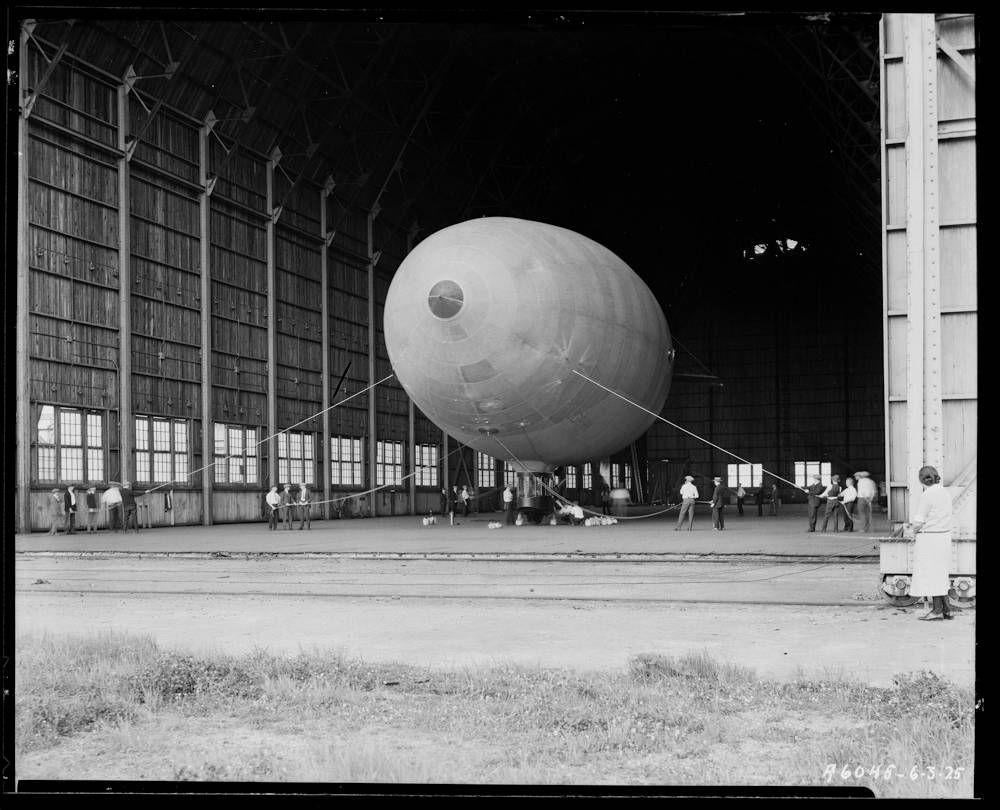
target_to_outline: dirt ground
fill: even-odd
[[[447,667],[503,662],[587,670],[625,668],[630,657],[642,653],[676,655],[704,651],[721,661],[752,667],[761,677],[842,676],[888,686],[896,673],[929,669],[963,686],[974,681],[975,610],[961,611],[953,622],[917,622],[918,608],[896,609],[876,600],[877,566],[785,566],[774,579],[774,567],[727,563],[635,567],[573,563],[527,566],[510,563],[429,562],[419,563],[340,562],[324,568],[313,562],[262,561],[251,564],[237,560],[18,560],[15,623],[18,632],[89,633],[105,630],[151,635],[162,646],[238,654],[259,647],[281,654],[328,647],[353,658]],[[790,604],[805,582],[818,604]],[[773,595],[770,605],[754,598],[763,588]]]

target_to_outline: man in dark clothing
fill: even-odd
[[[715,485],[711,502],[714,529],[719,530],[724,530],[724,510],[730,496],[730,491],[727,487],[723,485],[721,477],[715,477],[713,481]]]
[[[807,487],[802,490],[808,494],[808,500],[809,532],[814,532],[818,515],[818,511],[823,502],[821,495],[824,492],[825,488],[821,483],[820,475],[811,476],[812,483]]]
[[[767,488],[763,483],[759,488],[756,494],[756,500],[758,516],[763,517],[763,508],[766,498]]]
[[[129,481],[125,481],[121,489],[123,520],[122,532],[127,533],[129,526],[134,524],[136,533],[138,533],[137,508],[135,497]]]
[[[841,488],[838,475],[832,475],[830,484],[821,494],[821,498],[826,501],[822,531],[826,532],[830,518],[833,516],[835,533],[839,531],[840,513],[841,506],[840,499]]]
[[[75,530],[75,516],[77,508],[77,499],[74,486],[69,484],[63,495],[65,518],[65,528],[67,534],[73,534]]]

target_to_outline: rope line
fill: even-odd
[[[396,375],[391,373],[380,380],[326,408],[312,415],[307,417],[292,425],[264,438],[252,446],[256,448],[276,437],[291,430],[300,425],[305,423],[342,404],[373,389]],[[184,477],[188,478],[213,466],[218,463],[234,458],[238,455],[234,453],[217,459],[189,473]],[[145,491],[141,494],[148,494],[167,486],[185,481],[185,478],[178,478],[160,484]]]
[[[743,458],[728,450],[670,421],[633,401],[573,368],[572,372],[595,385],[647,413],[659,420],[728,455],[745,464],[753,464],[753,462]],[[761,466],[762,471],[776,479],[784,482],[801,491],[802,487]]]

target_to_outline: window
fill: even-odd
[[[415,446],[415,470],[416,485],[436,487],[438,483],[438,463],[439,449],[437,445],[419,445]]]
[[[313,461],[314,457],[313,450],[314,438],[312,433],[289,431],[284,431],[277,434],[279,478],[279,483],[304,484],[314,485],[315,476]]]
[[[593,488],[592,473],[592,467],[591,462],[584,463],[582,474],[582,489],[589,490]]]
[[[214,479],[216,483],[245,484],[258,484],[258,429],[215,423],[214,428]]]
[[[745,487],[759,487],[762,483],[763,468],[761,464],[727,464],[727,486],[732,487],[744,486]]]
[[[809,485],[810,476],[817,474],[821,476],[821,481],[824,486],[829,486],[832,471],[830,462],[808,461],[794,461],[795,480],[797,485],[805,487]]]
[[[376,486],[401,484],[403,475],[402,442],[384,441],[376,441]]]
[[[485,453],[476,451],[476,474],[477,486],[481,489],[488,489],[495,487],[495,459],[491,456]]]
[[[573,466],[565,467],[565,484],[567,489],[577,489],[577,468]]]
[[[135,416],[135,481],[159,483],[187,482],[189,465],[188,426],[187,421],[147,416]]]
[[[631,490],[632,480],[632,473],[630,464],[611,463],[611,479],[610,486],[614,488],[622,487]]]
[[[338,436],[330,438],[330,481],[332,486],[345,486],[360,487],[364,485],[363,470],[362,439]]]
[[[39,481],[94,482],[104,480],[103,414],[79,409],[44,405],[40,408],[36,428],[37,464],[37,477]]]
[[[516,486],[516,471],[512,462],[504,461],[503,476],[505,486]]]

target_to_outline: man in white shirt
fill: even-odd
[[[687,475],[685,478],[685,483],[681,486],[680,491],[682,502],[675,531],[680,530],[686,517],[688,521],[688,530],[692,530],[693,526],[695,503],[698,497],[698,491],[693,482],[693,476]]]
[[[877,495],[877,487],[867,471],[860,471],[856,473],[858,497],[857,502],[857,512],[862,532],[871,532],[872,518],[872,504]]]
[[[854,515],[858,494],[855,488],[853,478],[849,477],[845,481],[845,486],[841,493],[841,501],[845,514],[845,532],[854,532]]]
[[[951,619],[952,615],[947,595],[950,587],[949,575],[951,558],[952,520],[953,505],[951,496],[943,486],[935,467],[925,466],[918,473],[919,480],[924,487],[924,491],[919,501],[912,523],[915,539],[912,580],[910,590],[910,596],[933,598],[931,610],[919,618],[923,620]]]
[[[504,489],[502,495],[504,511],[506,515],[506,519],[505,522],[509,525],[514,524],[513,503],[514,496],[510,486],[508,484]]]

